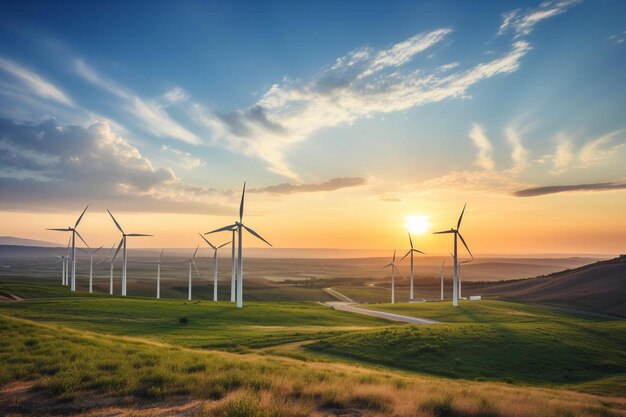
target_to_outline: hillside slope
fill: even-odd
[[[596,311],[623,316],[626,316],[626,256],[610,260],[598,262],[574,269],[535,278],[487,284],[477,283],[471,286],[472,292],[477,292],[486,296],[499,296],[503,298],[533,302],[562,302],[573,303]]]

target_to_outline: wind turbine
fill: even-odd
[[[461,265],[467,263],[472,262],[473,259],[468,259],[470,260],[460,261],[459,262],[458,268],[459,280],[459,285],[458,289],[459,293],[458,295],[459,299],[462,299],[461,288],[462,288],[461,269]]]
[[[67,232],[72,232],[71,240],[72,248],[72,253],[71,257],[72,261],[71,289],[71,291],[76,291],[76,250],[75,239],[77,235],[86,246],[89,247],[85,241],[82,237],[77,230],[77,228],[87,209],[90,205],[87,205],[81,214],[73,227],[61,228],[47,229],[47,230]]]
[[[105,261],[108,261],[110,265],[109,284],[109,291],[110,295],[113,295],[113,270],[114,266],[113,261],[114,258],[110,257],[115,249],[115,244],[113,244],[109,252],[106,257],[102,259],[98,262],[95,264],[97,265]]]
[[[243,228],[251,234],[264,242],[270,246],[272,245],[252,229],[243,224],[243,215],[244,207],[245,189],[246,183],[244,182],[241,201],[240,204],[239,217],[239,221],[237,221],[233,224],[205,233],[208,234],[223,231],[233,231],[233,236],[235,229],[237,233],[238,251],[237,286],[236,290],[237,294],[236,301],[237,308],[243,308],[243,267],[242,246]]]
[[[466,206],[465,204],[458,220],[456,229],[452,228],[444,231],[436,232],[433,234],[454,234],[454,241],[453,260],[454,264],[453,287],[453,306],[458,306],[458,260],[457,241],[457,237],[461,239],[461,241],[465,247],[473,260],[473,256],[466,243],[459,231],[461,223]]]
[[[415,249],[414,250],[412,239],[410,233],[408,233],[409,238],[410,242],[410,247],[409,251],[405,254],[401,260],[401,261],[405,258],[410,254],[410,301],[413,301],[414,297],[414,276],[413,272],[414,268],[414,261],[413,256],[414,252],[425,254],[425,253],[419,250]]]
[[[192,298],[192,265],[198,275],[198,277],[202,277],[201,276],[198,270],[194,261],[194,259],[198,251],[199,247],[199,245],[198,245],[195,250],[193,256],[188,260],[189,264],[189,272],[188,293],[188,300],[190,301]]]
[[[156,298],[160,300],[160,271],[162,256],[164,252],[164,248],[160,254],[158,258],[156,260],[152,261],[143,262],[143,263],[152,264],[156,264],[157,266],[157,283]]]
[[[396,271],[400,272],[399,271],[395,264],[396,254],[396,250],[394,250],[393,258],[391,263],[387,264],[384,268],[391,267],[392,269],[392,276],[391,297],[391,303],[394,304],[395,302],[395,273]]]
[[[126,241],[127,237],[137,237],[154,236],[147,234],[126,234],[121,227],[109,210],[107,208],[107,211],[110,215],[116,226],[122,235],[120,242],[113,258],[114,261],[123,244],[123,255],[122,278],[122,296],[126,296],[127,292],[127,245]]]
[[[88,254],[90,257],[90,263],[89,284],[89,293],[93,293],[93,257],[101,248],[102,250],[102,246],[100,246],[100,247],[94,250],[86,250],[81,248],[80,250],[84,253]]]
[[[213,257],[214,275],[214,286],[213,291],[214,289],[213,301],[218,301],[218,294],[217,290],[218,282],[218,250],[223,247],[227,245],[232,242],[227,242],[223,244],[216,247],[210,242],[201,234],[199,234],[202,239],[213,249],[214,253]]]
[[[441,293],[440,297],[442,302],[444,299],[444,285],[443,274],[445,262],[445,256],[442,263],[440,274],[441,286]]]
[[[52,254],[59,259],[56,263],[62,263],[62,285],[67,287],[68,283],[68,272],[69,266],[68,262],[69,258],[69,246],[71,242],[71,236],[68,242],[68,246],[67,246],[65,255],[59,255],[55,253]]]

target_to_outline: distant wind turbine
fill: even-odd
[[[465,204],[458,220],[456,229],[452,228],[444,231],[436,232],[433,234],[454,234],[454,241],[453,260],[454,264],[453,287],[453,306],[458,306],[458,262],[457,237],[461,239],[461,241],[465,247],[473,260],[473,256],[459,230],[466,206]]]
[[[461,265],[467,263],[471,262],[474,260],[472,259],[468,259],[470,260],[460,261],[458,266],[459,282],[459,286],[458,290],[459,292],[458,296],[461,300],[462,296],[462,290],[461,292],[462,286],[461,269]]]
[[[227,242],[221,245],[217,246],[214,245],[209,241],[201,234],[199,234],[202,239],[212,248],[214,252],[213,256],[214,278],[213,293],[214,291],[213,297],[213,301],[218,301],[218,293],[217,289],[218,283],[218,250],[223,247],[231,243],[232,242]]]
[[[245,195],[245,189],[246,183],[244,183],[240,205],[239,216],[239,221],[237,221],[233,224],[216,229],[210,232],[205,233],[205,235],[222,231],[237,231],[238,253],[237,283],[236,290],[237,294],[236,301],[238,309],[243,307],[243,267],[242,246],[243,228],[251,234],[264,242],[270,246],[272,246],[270,243],[253,230],[243,224],[244,201]]]
[[[65,255],[59,255],[55,253],[52,254],[59,259],[56,263],[62,263],[62,285],[67,287],[68,283],[69,258],[69,248],[71,241],[71,236],[68,241],[68,245],[67,246]]]
[[[188,292],[188,300],[192,300],[192,265],[195,270],[199,278],[201,277],[194,260],[199,248],[199,244],[195,250],[193,256],[188,260],[189,264],[189,271]]]
[[[410,233],[408,233],[410,244],[410,248],[408,252],[404,255],[401,261],[409,255],[410,255],[410,301],[413,301],[414,297],[414,272],[413,274],[414,266],[414,261],[413,256],[414,252],[426,254],[420,250],[414,249],[412,239]]]
[[[89,293],[93,293],[93,257],[101,248],[102,250],[102,246],[94,250],[90,249],[92,248],[84,249],[81,248],[80,250],[86,254],[89,255],[90,259],[90,263],[89,282]]]
[[[160,253],[159,257],[154,260],[143,262],[140,263],[149,264],[155,264],[157,265],[156,296],[157,299],[160,299],[160,273],[162,256],[164,252],[164,248]]]
[[[392,275],[391,296],[391,303],[394,304],[395,302],[395,273],[396,271],[400,272],[399,271],[395,264],[396,255],[396,251],[394,250],[393,258],[391,263],[387,264],[384,268],[391,267],[392,271]]]
[[[109,277],[109,291],[110,295],[113,295],[113,271],[114,265],[112,256],[115,249],[115,243],[114,243],[106,257],[102,259],[98,262],[95,264],[97,265],[105,261],[108,261],[110,269],[109,272],[110,272]]]
[[[123,246],[123,255],[122,278],[122,296],[127,296],[127,243],[126,241],[127,237],[137,237],[154,236],[149,234],[126,234],[123,230],[110,211],[107,208],[107,211],[110,215],[116,226],[121,233],[122,237],[115,253],[113,260],[115,259],[122,246]]]
[[[81,214],[73,227],[61,228],[47,229],[47,230],[67,232],[71,232],[72,256],[71,254],[72,264],[71,287],[71,291],[76,291],[76,250],[75,239],[77,234],[83,243],[88,247],[87,243],[85,241],[79,233],[78,234],[77,228],[87,209],[90,205],[87,205]]]

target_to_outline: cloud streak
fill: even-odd
[[[73,106],[73,102],[67,94],[47,80],[26,68],[10,60],[0,57],[0,68],[19,80],[32,92],[41,97],[68,106]]]
[[[469,133],[469,135],[478,151],[477,160],[476,158],[475,164],[479,167],[485,170],[493,170],[495,166],[492,156],[493,149],[482,127],[478,124],[474,124]]]
[[[253,192],[261,192],[277,194],[287,194],[336,191],[340,189],[363,186],[367,184],[367,179],[362,177],[339,177],[320,183],[299,184],[285,183],[254,189]]]
[[[497,34],[502,35],[511,31],[518,37],[529,35],[533,31],[535,26],[540,22],[563,13],[573,6],[583,1],[581,0],[550,0],[542,2],[538,7],[524,10],[518,9],[502,14],[503,21]]]
[[[581,184],[571,185],[547,186],[523,189],[513,193],[514,196],[519,197],[533,197],[552,194],[567,192],[599,191],[609,191],[622,190],[626,189],[626,182],[609,182],[607,183],[601,183]]]

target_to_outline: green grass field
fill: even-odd
[[[454,309],[449,302],[367,306],[371,308],[447,322],[428,326],[402,324],[334,310],[314,302],[249,302],[240,310],[226,302],[163,300],[78,293],[74,294],[60,287],[1,283],[0,293],[21,295],[25,301],[0,303],[0,385],[18,380],[33,380],[36,386],[70,402],[86,390],[160,400],[179,394],[209,401],[200,415],[220,416],[239,415],[277,416],[323,414],[367,409],[371,415],[409,415],[496,416],[539,415],[552,416],[626,416],[626,352],[626,322],[579,318],[536,306],[498,301],[466,302]],[[575,393],[576,389],[602,395],[604,398]],[[534,386],[552,390],[535,390]]]

